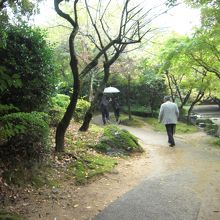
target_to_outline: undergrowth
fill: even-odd
[[[72,163],[68,166],[68,175],[72,176],[74,175],[76,183],[78,184],[82,184],[86,183],[93,178],[106,172],[108,172],[117,164],[116,160],[107,156],[101,155],[89,155],[87,154],[79,160],[76,161]]]
[[[198,131],[197,127],[180,122],[178,122],[176,126],[176,132],[177,134],[186,133],[191,133],[196,132]],[[159,120],[155,118],[146,118],[144,121],[152,126],[153,126],[154,130],[156,131],[160,131],[165,132],[166,130],[165,126],[157,121]]]
[[[215,140],[213,142],[214,145],[220,148],[220,136],[219,138],[215,138]]]

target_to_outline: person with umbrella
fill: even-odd
[[[104,126],[108,121],[109,123],[109,110],[108,108],[109,102],[105,94],[103,93],[102,99],[101,100],[100,107],[102,115],[102,119]]]
[[[103,96],[101,102],[101,108],[103,124],[106,124],[106,122],[109,122],[109,111],[108,109],[109,101],[105,95],[106,94],[110,94],[117,93],[121,92],[116,88],[114,87],[109,86],[111,87],[106,87],[103,92]],[[118,100],[113,100],[112,103],[112,105],[116,119],[117,122],[119,122],[119,105]]]
[[[112,97],[112,107],[114,112],[115,118],[117,123],[120,123],[119,116],[120,118],[120,107],[118,97]]]

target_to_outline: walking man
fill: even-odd
[[[171,102],[171,97],[169,96],[165,96],[164,99],[164,103],[161,105],[158,119],[160,123],[163,123],[166,127],[166,129],[168,137],[168,142],[170,147],[174,147],[175,145],[174,137],[173,136],[175,132],[175,129],[179,115],[179,111],[177,106],[175,103]]]

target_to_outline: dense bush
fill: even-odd
[[[213,143],[218,146],[220,147],[220,138],[217,138]]]
[[[145,117],[157,117],[158,113],[154,112],[153,114],[150,109],[151,108],[147,108],[143,106],[132,105],[131,108],[131,114],[136,116]],[[127,106],[123,106],[121,110],[125,113],[128,113],[128,110]]]
[[[201,123],[210,124],[214,123],[209,119],[207,119],[203,118],[205,119],[200,118],[198,119],[196,119],[196,125],[199,125]]]
[[[218,132],[218,125],[213,123],[212,120],[208,119],[197,119],[196,121],[196,125],[200,125],[199,126],[202,124],[204,128],[204,131],[208,134],[213,136],[217,136]]]
[[[70,101],[70,97],[66,95],[62,94],[57,94],[56,96],[52,98],[52,106],[49,112],[49,114],[51,118],[50,124],[53,126],[57,126],[57,125],[62,118]],[[91,104],[87,101],[82,99],[78,99],[76,108],[73,117],[76,122],[83,120],[84,116],[90,105]]]
[[[154,114],[159,108],[165,94],[167,94],[165,80],[161,77],[156,74],[156,67],[154,68],[149,67],[149,69],[145,69],[146,65],[140,66],[140,68],[138,77],[134,77],[131,81],[130,86],[130,94],[129,92],[129,88],[128,84],[129,78],[126,74],[111,74],[108,84],[118,88],[120,91],[119,98],[121,106],[127,106],[129,101],[131,105],[145,106],[150,110],[147,112]],[[138,112],[136,111],[138,115],[143,115]]]
[[[205,130],[207,134],[214,136],[218,135],[217,134],[218,129],[218,125],[213,123],[211,124],[207,124],[205,128],[203,129]]]
[[[44,113],[40,112],[32,112],[30,113],[19,112],[15,113],[11,113],[1,117],[0,137],[1,139],[0,158],[3,160],[9,160],[13,157],[13,160],[18,160],[22,159],[31,160],[41,160],[43,156],[47,149],[47,145],[49,129],[48,122],[48,115]]]
[[[57,94],[56,96],[52,97],[51,106],[51,107],[49,111],[50,121],[50,125],[53,126],[57,126],[58,124],[62,118],[68,105],[70,101],[70,100],[69,96],[62,94]]]
[[[143,148],[139,145],[138,140],[138,139],[127,131],[121,129],[116,126],[112,125],[111,125],[104,127],[104,132],[99,142],[94,148],[100,151],[111,155],[124,154],[130,154],[136,152],[143,152]]]
[[[8,25],[5,31],[6,35],[6,42],[5,47],[0,47],[0,70],[1,76],[0,99],[2,104],[12,104],[17,107],[22,111],[28,112],[35,111],[43,111],[47,106],[49,98],[55,90],[55,63],[53,57],[53,51],[44,39],[44,34],[38,29],[34,29],[24,25],[20,26],[16,26]]]
[[[90,107],[90,103],[87,101],[83,99],[78,99],[78,100],[77,104],[76,109],[73,116],[75,121],[77,121],[78,122],[83,120],[85,115],[85,114],[89,108]]]
[[[18,112],[19,110],[19,109],[11,104],[8,105],[4,105],[0,104],[0,117],[13,112]]]
[[[56,106],[64,108],[66,109],[70,101],[70,97],[66,95],[62,94],[56,94],[56,96],[52,97],[52,105],[56,107],[58,107]]]

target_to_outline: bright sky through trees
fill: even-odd
[[[198,9],[193,9],[189,7],[182,3],[169,11],[167,13],[160,16],[155,20],[153,21],[153,25],[163,29],[165,31],[173,31],[182,34],[189,34],[192,30],[193,27],[201,25],[200,24],[200,13]],[[41,5],[40,9],[41,13],[35,17],[35,19],[34,23],[38,25],[44,25],[49,22],[49,21],[53,15],[54,17],[56,14],[54,10],[53,2],[52,0],[48,0],[44,2]],[[133,0],[133,1],[138,3],[141,1],[143,6],[147,9],[152,8],[156,5],[162,5],[164,2],[164,0],[150,1]],[[122,0],[118,0],[119,3]]]
[[[165,14],[160,16],[154,23],[158,26],[166,29],[169,31],[174,31],[181,34],[188,34],[191,32],[192,32],[193,27],[200,26],[200,11],[197,9],[193,9],[189,7],[184,4],[181,4],[172,9]]]

